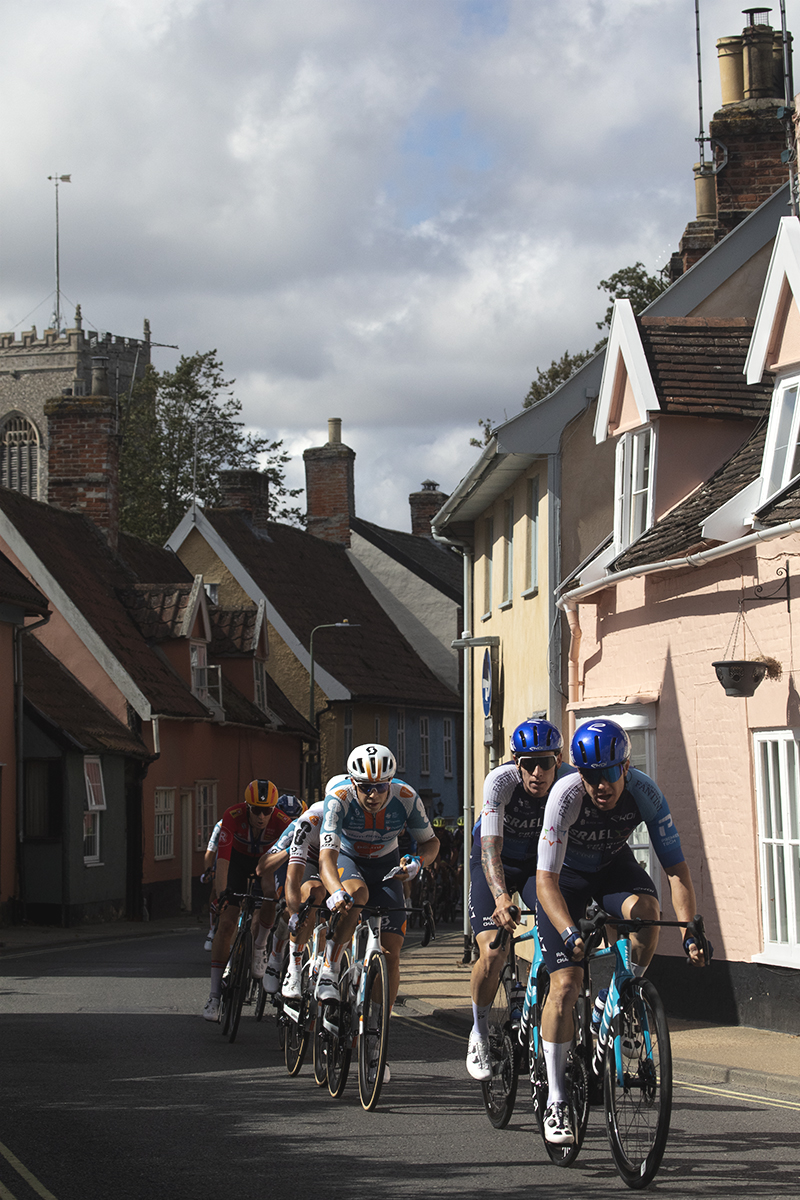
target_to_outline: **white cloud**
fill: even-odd
[[[328,415],[342,415],[345,439],[357,450],[358,509],[364,517],[407,528],[407,494],[430,476],[450,491],[477,455],[467,444],[479,418],[516,412],[536,370],[564,352],[593,345],[606,304],[596,282],[635,260],[661,266],[693,214],[692,164],[697,152],[694,13],[685,0],[443,0],[394,5],[381,0],[235,0],[41,0],[34,6],[6,6],[0,29],[0,99],[7,114],[0,192],[0,325],[46,324],[52,309],[53,172],[73,174],[61,191],[62,283],[67,298],[81,302],[87,323],[135,337],[148,315],[155,339],[190,353],[215,347],[238,388],[248,422],[286,440],[293,453],[324,439]],[[720,103],[714,40],[739,30],[740,13],[722,0],[703,0],[705,119]],[[799,0],[788,0],[789,25],[797,23]],[[157,351],[158,365],[172,365],[174,353]]]

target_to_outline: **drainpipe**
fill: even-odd
[[[580,647],[582,634],[580,624],[579,608],[577,602],[569,602],[564,605],[570,631],[570,642],[568,656],[568,704],[575,704],[579,698],[579,665]],[[576,722],[575,713],[572,708],[568,708],[568,739],[570,744],[575,731]]]

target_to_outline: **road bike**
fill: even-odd
[[[318,1032],[321,1024],[318,1020],[319,1006],[316,996],[316,982],[324,962],[327,931],[327,907],[318,905],[318,919],[304,952],[301,976],[301,995],[299,999],[281,998],[281,1008],[277,1019],[284,1026],[284,1050],[286,1067],[291,1076],[298,1074],[303,1064],[309,1043],[313,1037],[314,1070],[315,1082],[322,1087],[327,1079],[327,1062]],[[299,909],[297,925],[302,925],[313,905],[307,900]]]
[[[252,978],[253,938],[251,927],[254,914],[260,909],[263,898],[258,880],[254,879],[249,882],[246,893],[230,893],[231,899],[239,902],[239,918],[227,965],[223,973],[220,1012],[221,1033],[231,1042],[235,1041],[244,1004],[251,1004],[260,982]]]
[[[357,1051],[360,1102],[366,1111],[372,1111],[377,1105],[382,1087],[387,1056],[390,1012],[388,966],[380,941],[381,917],[397,910],[393,908],[362,906],[349,949],[342,952],[338,1001],[325,1001],[322,1006],[320,1039],[323,1043],[329,1094],[335,1098],[341,1097],[348,1077],[353,1049]],[[423,936],[420,944],[426,947],[435,936],[435,927],[430,903],[422,907]],[[332,918],[331,932],[336,921]]]
[[[582,986],[577,1005],[576,1040],[577,1054],[586,1067],[593,1100],[601,1082],[606,1131],[615,1165],[622,1180],[632,1189],[642,1189],[652,1181],[662,1161],[669,1133],[672,1098],[672,1064],[669,1031],[662,1002],[653,982],[633,973],[630,936],[633,931],[651,927],[679,927],[680,922],[614,917],[593,905],[587,916],[578,923],[585,946]],[[614,969],[595,1040],[591,1026],[591,964],[605,958],[613,958]],[[686,929],[708,961],[709,951],[702,916],[696,916]],[[613,943],[601,944],[609,925],[616,928]]]
[[[530,1079],[532,1101],[537,1124],[548,1156],[557,1166],[570,1166],[579,1153],[588,1121],[589,1095],[587,1066],[579,1050],[580,1040],[575,1038],[567,1058],[567,1091],[576,1138],[574,1145],[550,1144],[544,1136],[544,1120],[547,1104],[548,1083],[541,1034],[542,1013],[549,990],[549,977],[543,958],[536,925],[514,937],[501,929],[491,944],[493,950],[509,944],[508,958],[502,968],[494,1001],[489,1014],[489,1055],[492,1077],[482,1085],[483,1099],[488,1118],[495,1128],[506,1128],[514,1109],[520,1074],[525,1071]],[[533,941],[533,958],[525,984],[521,980],[515,946],[526,941]],[[518,919],[535,915],[517,909]],[[581,1029],[579,1016],[575,1027]]]

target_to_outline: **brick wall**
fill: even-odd
[[[306,491],[308,511],[307,530],[318,537],[350,547],[350,520],[355,514],[354,487],[354,466],[355,452],[343,443],[329,443],[322,447],[306,449],[303,454],[306,477]]]
[[[246,513],[255,529],[265,531],[269,518],[269,494],[268,490],[269,480],[266,474],[254,469],[231,469],[220,473],[222,495],[221,506],[239,509]]]
[[[49,401],[45,406],[49,435],[49,472],[48,501],[58,507],[80,511],[106,532],[110,544],[116,548],[119,525],[119,436],[117,432],[115,403],[107,396],[65,397]]]
[[[416,536],[431,536],[431,521],[444,504],[448,497],[438,489],[438,485],[432,481],[424,481],[423,490],[409,494],[409,503],[411,511],[411,532]]]

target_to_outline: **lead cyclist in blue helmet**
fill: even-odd
[[[630,766],[631,742],[622,727],[608,718],[584,722],[574,733],[570,749],[578,772],[554,785],[547,802],[538,855],[537,890],[538,897],[537,922],[543,953],[550,976],[550,990],[542,1021],[542,1040],[548,1075],[549,1091],[544,1133],[549,1143],[569,1145],[574,1142],[565,1082],[566,1062],[573,1034],[573,1009],[581,985],[584,945],[576,925],[590,901],[595,900],[607,911],[618,916],[659,919],[660,908],[656,886],[629,846],[628,839],[638,825],[645,822],[654,849],[668,879],[672,903],[682,930],[685,951],[692,965],[705,966],[702,953],[685,927],[697,912],[694,888],[666,798],[649,776]],[[632,933],[633,970],[642,975],[657,948],[658,928]]]
[[[490,949],[498,928],[512,930],[516,924],[512,895],[517,891],[531,910],[535,904],[536,855],[547,795],[559,774],[574,770],[562,765],[563,737],[555,725],[544,719],[529,718],[516,728],[511,737],[512,760],[490,771],[485,780],[482,813],[475,827],[471,857],[470,920],[480,953],[471,975],[473,1022],[466,1060],[467,1072],[481,1083],[491,1078],[488,1038],[488,1016],[508,949]]]

